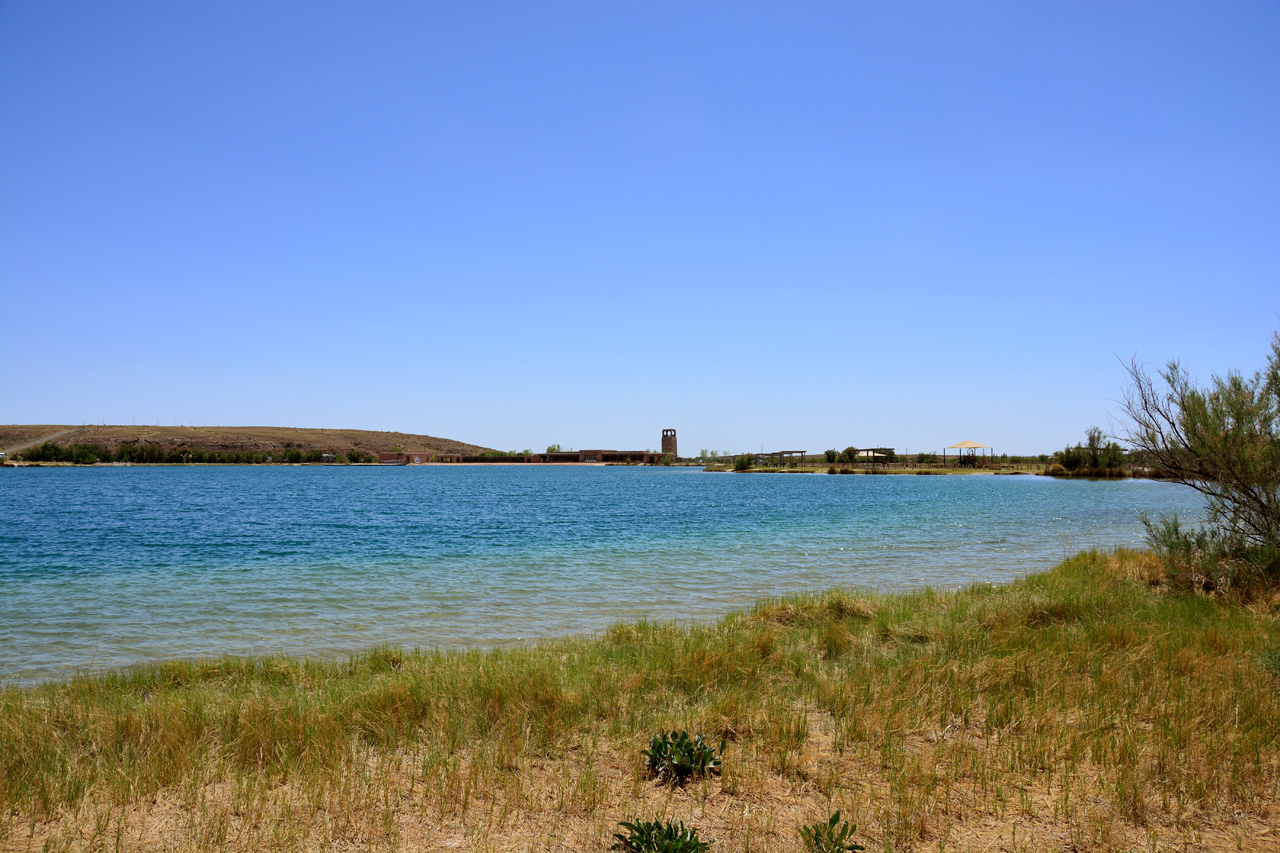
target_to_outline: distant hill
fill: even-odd
[[[305,452],[316,450],[326,453],[341,454],[353,449],[366,453],[388,452],[395,448],[408,452],[417,451],[436,454],[478,455],[490,449],[445,438],[397,432],[277,427],[209,427],[29,425],[0,425],[0,451],[11,454],[21,449],[50,439],[62,445],[93,444],[115,452],[123,444],[154,445],[168,450],[183,448],[192,451],[248,451],[273,455],[293,447]]]

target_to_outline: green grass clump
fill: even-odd
[[[1256,658],[1258,665],[1263,669],[1272,675],[1280,678],[1280,647],[1266,649],[1259,653]]]

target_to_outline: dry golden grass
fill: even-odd
[[[797,828],[841,809],[868,850],[1043,851],[1280,850],[1280,681],[1256,656],[1280,645],[1277,608],[1170,594],[1148,555],[1081,554],[1051,572],[1008,586],[881,597],[843,593],[771,602],[705,627],[621,623],[601,637],[489,653],[439,654],[380,649],[339,664],[280,658],[174,663],[0,695],[0,848],[8,850],[606,850],[619,820],[661,817],[693,824],[722,851],[802,850]],[[675,727],[728,739],[721,774],[683,787],[660,784],[646,776],[640,753],[652,732]]]

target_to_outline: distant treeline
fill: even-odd
[[[1042,473],[1058,477],[1104,478],[1124,478],[1132,475],[1131,469],[1132,459],[1116,441],[1106,441],[1106,436],[1099,427],[1090,427],[1086,433],[1086,444],[1078,443],[1054,454],[1053,463]]]
[[[122,444],[114,451],[95,444],[75,444],[64,446],[54,442],[46,443],[15,455],[15,459],[31,462],[57,462],[79,464],[109,463],[170,464],[202,463],[207,464],[323,463],[325,454],[319,450],[303,451],[297,448],[288,448],[277,454],[243,450],[193,450],[185,448],[169,448],[146,444]],[[342,454],[332,454],[336,460],[351,463],[366,463],[376,461],[376,456],[352,449]]]

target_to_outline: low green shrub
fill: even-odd
[[[669,822],[649,821],[624,822],[619,823],[629,834],[614,833],[618,841],[610,848],[628,853],[700,853],[708,848],[713,841],[701,841],[698,837],[696,827],[687,827],[681,822],[674,824]]]
[[[1183,528],[1176,516],[1161,516],[1154,521],[1144,514],[1140,517],[1146,529],[1148,543],[1161,562],[1172,586],[1187,590],[1210,592],[1218,590],[1243,594],[1280,581],[1280,544],[1269,542],[1253,545],[1232,530],[1211,527]]]
[[[1131,473],[1129,469],[1116,467],[1078,467],[1074,469],[1069,469],[1060,464],[1055,463],[1048,466],[1042,473],[1048,476],[1059,477],[1094,479],[1117,479],[1129,477]]]
[[[802,827],[798,830],[807,850],[813,853],[846,853],[846,851],[865,851],[863,846],[852,841],[850,837],[856,828],[845,821],[840,821],[840,811],[836,810],[826,822],[819,822]]]
[[[650,741],[649,748],[643,752],[646,766],[651,774],[661,779],[682,783],[694,778],[718,772],[725,744],[723,740],[718,750],[708,745],[702,733],[691,739],[687,731],[654,734]]]

